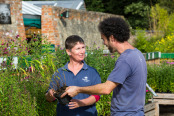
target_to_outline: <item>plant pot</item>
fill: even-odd
[[[61,90],[58,91],[57,90],[55,94],[54,92],[54,98],[55,96],[58,100],[60,104],[65,105],[69,103],[72,98],[73,97],[71,97],[68,95],[66,95],[62,98],[60,97],[65,91],[63,87],[59,89]]]

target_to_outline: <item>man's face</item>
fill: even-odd
[[[108,48],[110,52],[110,53],[114,53],[116,51],[112,46],[112,42],[111,44],[110,40],[108,41],[107,37],[102,34],[101,35],[101,39],[103,40],[103,44],[107,46],[105,47],[109,47]]]

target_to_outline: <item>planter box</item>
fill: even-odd
[[[153,96],[153,99],[148,100],[150,101],[154,100],[152,101],[156,101],[160,104],[158,105],[174,105],[174,94],[170,93],[156,93],[158,96],[157,97]]]
[[[149,103],[144,106],[144,110],[145,116],[159,116],[159,106],[158,102],[153,102]]]

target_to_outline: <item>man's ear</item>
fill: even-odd
[[[69,49],[66,49],[66,52],[70,57],[71,53]]]
[[[115,39],[113,35],[112,34],[109,38],[110,42],[115,42]]]

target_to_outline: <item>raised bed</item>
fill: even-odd
[[[153,100],[154,102],[158,102],[160,111],[159,110],[160,116],[174,116],[174,110],[173,112],[174,106],[174,93],[155,93],[159,96],[153,96],[153,99],[148,100],[151,101]]]
[[[153,102],[149,103],[144,106],[144,110],[145,116],[159,116],[159,106],[158,102]]]
[[[154,100],[152,101],[157,101],[159,105],[174,105],[174,94],[170,93],[155,93],[159,96],[153,96],[153,99],[148,100],[150,101]]]

